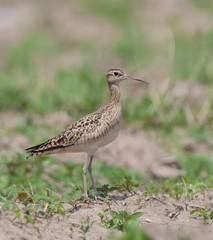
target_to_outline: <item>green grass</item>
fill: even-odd
[[[203,219],[203,221],[210,224],[211,222],[212,224],[213,215],[213,211],[209,211],[205,208],[206,209],[197,209],[190,212],[190,217],[198,219]],[[198,215],[194,213],[198,213],[200,215]]]
[[[72,42],[67,42],[64,46],[60,40],[52,40],[52,37],[46,33],[42,32],[36,34],[28,33],[13,47],[8,52],[3,70],[0,75],[0,79],[2,83],[0,86],[0,111],[11,109],[40,114],[62,110],[68,111],[73,118],[77,119],[82,116],[95,110],[105,102],[109,96],[104,72],[97,69],[96,63],[91,56],[92,51],[97,51],[94,47],[90,48],[92,44],[86,41],[79,44]],[[204,119],[203,124],[208,123],[212,121],[213,99],[210,89],[213,76],[211,69],[212,55],[212,41],[213,37],[212,30],[204,34],[192,35],[175,34],[175,46],[174,65],[170,75],[175,79],[190,80],[195,80],[209,85],[209,91],[205,100],[211,103],[208,107],[208,113]],[[169,101],[169,92],[161,93],[157,96],[152,96],[149,92],[137,100],[131,98],[124,99],[124,112],[123,117],[124,121],[145,127],[170,129],[179,126],[187,127],[188,121],[184,107],[192,109],[187,97],[176,103]],[[119,38],[109,44],[107,49],[115,59],[119,59],[126,66],[136,69],[146,69],[152,61],[152,46],[148,41],[145,34],[142,29],[138,32],[128,26],[125,31],[121,33]],[[69,49],[77,48],[82,53],[87,56],[81,65],[74,65],[71,67],[60,67],[53,69],[53,74],[51,75],[47,72],[43,75],[39,73],[45,70],[44,63],[51,63],[52,59],[58,57]],[[193,107],[192,112],[195,116],[203,109],[204,102],[200,102],[198,106]],[[93,59],[88,63],[87,58]]]
[[[82,197],[83,191],[83,185],[82,174],[83,164],[79,164],[68,161],[63,163],[59,163],[58,159],[53,157],[39,157],[28,160],[24,159],[24,155],[20,154],[16,154],[9,158],[5,156],[1,157],[0,178],[1,183],[0,194],[0,199],[2,210],[13,212],[16,218],[20,219],[22,215],[28,223],[36,224],[37,217],[42,216],[50,217],[53,214],[68,215],[68,210],[64,210],[63,203],[67,202],[74,206],[78,200]],[[131,171],[112,166],[104,162],[96,162],[93,167],[93,173],[96,179],[102,179],[108,184],[100,185],[97,180],[97,188],[100,194],[105,195],[108,206],[107,194],[116,190],[123,193],[131,192],[132,193],[142,184],[143,180],[141,174]],[[90,198],[87,201],[91,201],[91,196],[95,196],[88,176],[88,189]],[[20,202],[24,204],[24,208],[18,205]],[[82,222],[83,226],[78,226],[82,229],[84,225]]]
[[[101,17],[105,18],[109,21],[111,21],[114,23],[116,23],[121,26],[125,26],[130,22],[132,23],[134,19],[133,12],[133,4],[126,0],[118,0],[112,1],[114,0],[104,1],[93,0],[89,3],[86,1],[83,2],[85,8],[85,4],[87,10]]]
[[[12,156],[14,158],[2,157],[0,170],[1,182],[1,196],[7,196],[12,191],[11,197],[17,197],[18,192],[23,191],[23,189],[30,189],[31,186],[37,194],[46,194],[46,188],[52,189],[51,191],[66,195],[71,197],[77,194],[79,196],[81,195],[82,187],[82,172],[83,164],[79,164],[68,161],[69,162],[59,163],[58,159],[53,157],[39,157],[27,160],[20,154]],[[175,192],[181,195],[184,191],[184,184],[182,181],[174,180],[152,182],[149,180],[145,180],[141,174],[139,173],[116,167],[110,165],[105,162],[95,162],[93,168],[94,176],[98,179],[104,179],[105,182],[111,186],[118,188],[121,191],[125,191],[130,192],[136,188],[140,188],[145,185],[151,192],[155,193],[160,192],[156,189],[161,189],[161,192]],[[182,160],[183,170],[185,170],[187,174],[184,182],[189,186],[189,190],[193,185],[196,190],[201,190],[207,186],[212,187],[213,164],[208,157],[200,156],[196,156],[194,157],[185,155]],[[104,188],[97,182],[97,187],[104,191]],[[90,194],[94,194],[92,190]]]
[[[199,82],[204,84],[208,84],[212,83],[213,75],[212,71],[210,69],[210,64],[213,60],[212,56],[213,50],[212,52],[213,46],[213,32],[210,31],[204,34],[198,33],[191,35],[184,35],[179,33],[174,35],[174,63],[172,73],[172,77],[179,80],[180,79],[184,80],[191,79]]]
[[[137,31],[133,28],[127,28],[121,35],[113,44],[112,42],[111,51],[111,55],[115,57],[119,57],[121,60],[123,65],[127,65],[131,68],[134,69],[138,68],[139,69],[145,69],[149,63],[151,59],[151,55],[149,55],[150,50],[150,46],[147,39],[146,33],[141,31]]]
[[[181,195],[187,198],[192,199],[196,196],[196,194],[205,192],[205,188],[212,187],[212,180],[208,180],[211,182],[205,182],[197,180],[193,181],[187,178],[188,177],[184,177],[180,180],[175,179],[165,179],[167,180],[158,179],[154,181],[150,181],[145,185],[146,187],[147,192],[143,194],[145,195],[143,196],[150,196],[160,194],[158,193],[164,194],[168,194],[169,197],[173,198],[180,199]]]
[[[81,221],[81,224],[72,224],[72,226],[74,226],[70,228],[71,232],[73,229],[73,227],[75,227],[80,228],[82,232],[84,235],[84,237],[90,228],[95,222],[96,221],[91,221],[90,223],[90,218],[88,217],[85,219],[87,220]]]
[[[46,68],[46,64],[51,64],[52,60],[66,53],[66,51],[74,48],[72,43],[67,43],[62,46],[62,42],[52,39],[50,35],[42,32],[36,34],[28,33],[13,47],[9,50],[5,59],[4,67],[0,75],[0,80],[2,84],[0,86],[0,110],[3,111],[10,109],[32,112],[39,114],[43,114],[47,112],[54,112],[64,109],[73,115],[77,114],[79,116],[90,112],[99,107],[98,103],[102,104],[106,96],[107,99],[107,86],[105,78],[105,74],[99,72],[89,63],[83,63],[79,66],[74,66],[71,68],[54,68],[49,70],[54,72],[53,77]],[[82,44],[75,44],[74,46],[85,53],[90,46]],[[100,94],[95,94],[98,90]],[[45,73],[42,76],[41,72]]]
[[[197,7],[197,9],[209,12],[211,15],[213,8],[213,2],[210,0],[198,1],[200,0],[191,0],[191,4],[192,4]]]
[[[101,105],[110,96],[107,96],[107,85],[106,80],[102,77],[93,69],[89,66],[83,65],[81,67],[77,67],[70,69],[61,69],[56,72],[54,79],[37,79],[36,73],[34,76],[30,76],[24,69],[22,73],[24,77],[22,80],[19,74],[10,73],[0,74],[0,79],[2,84],[0,87],[0,109],[3,110],[11,109],[32,112],[39,114],[64,110],[68,111],[75,118],[84,115],[93,111]],[[17,84],[13,84],[15,80]],[[96,94],[98,90],[99,94]]]
[[[123,112],[124,121],[128,122],[133,123],[140,127],[147,127],[153,129],[164,129],[164,131],[170,130],[176,126],[180,126],[183,127],[187,126],[187,119],[182,104],[178,106],[174,106],[174,103],[168,101],[166,94],[161,94],[154,99],[149,93],[145,94],[136,102],[132,99],[128,98],[125,102],[125,106]]]
[[[207,143],[210,139],[211,141],[212,136],[213,136],[212,132],[207,130],[206,128],[205,130],[205,127],[198,125],[193,125],[193,126],[188,128],[187,131],[186,135],[187,135],[192,138],[197,142],[203,143],[203,142]]]
[[[8,71],[14,71],[20,69],[29,74],[33,74],[36,71],[39,64],[38,60],[40,60],[44,61],[48,58],[56,55],[60,49],[60,45],[58,45],[57,41],[52,39],[46,34],[42,32],[36,31],[38,32],[34,33],[29,32],[15,45],[9,49],[6,59],[5,65],[5,69]]]
[[[213,176],[213,163],[210,158],[209,156],[195,155],[186,154],[183,156],[182,165],[183,163],[183,168],[187,173],[188,178],[192,180],[198,179],[197,180],[199,181],[200,178],[207,178],[207,179]]]
[[[83,172],[82,174],[83,164],[79,164],[68,161],[63,163],[59,163],[58,159],[53,157],[39,157],[31,159],[25,160],[23,154],[17,154],[10,158],[4,156],[1,160],[0,176],[1,180],[1,185],[0,194],[6,197],[11,190],[11,187],[14,191],[14,197],[17,197],[17,193],[23,189],[29,189],[31,185],[35,192],[42,194],[46,193],[46,188],[50,189],[54,192],[58,192],[72,196],[72,195],[76,190],[77,185],[77,192],[80,188],[82,191],[82,180]],[[116,167],[113,167],[105,162],[96,162],[93,167],[94,177],[104,179],[105,183],[116,185],[122,185],[119,187],[125,191],[131,190],[134,182],[142,184],[142,178],[141,174]],[[124,180],[126,176],[131,176],[131,179]],[[101,186],[99,182],[97,186]],[[61,185],[65,186],[61,189]],[[57,185],[58,181],[61,184]],[[12,187],[16,184],[15,188]],[[88,180],[89,186],[90,184]]]

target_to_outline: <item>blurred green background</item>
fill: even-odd
[[[0,2],[0,106],[1,188],[1,193],[6,194],[9,188],[15,183],[29,188],[29,181],[40,191],[44,191],[46,185],[59,192],[62,188],[52,184],[50,179],[59,180],[68,188],[72,182],[81,186],[81,165],[74,165],[70,162],[62,164],[59,171],[55,173],[54,166],[59,161],[52,157],[29,160],[24,160],[24,155],[21,149],[40,142],[58,133],[67,125],[67,121],[60,127],[42,120],[36,124],[34,119],[49,119],[53,114],[64,111],[71,117],[72,121],[95,110],[108,100],[109,94],[105,77],[107,70],[112,67],[119,67],[132,76],[143,78],[150,82],[149,88],[145,88],[137,83],[122,83],[121,89],[123,93],[124,102],[123,113],[123,125],[141,131],[151,132],[152,139],[161,148],[169,154],[178,158],[188,180],[197,182],[202,181],[209,186],[213,185],[212,140],[213,102],[213,9],[212,0],[157,1],[143,0],[110,0],[106,1],[100,0],[81,1],[62,0],[58,1],[54,0],[37,1],[31,0],[6,0]],[[106,182],[110,182],[112,177],[108,173],[112,166],[106,167],[105,163],[97,163],[96,174],[100,173],[100,177],[104,177]],[[18,152],[13,152],[10,142],[16,135],[23,136],[26,140],[21,146]],[[122,178],[126,175],[133,175],[140,183],[143,173],[134,173],[121,169],[113,168],[116,176]],[[49,180],[43,177],[48,167]]]

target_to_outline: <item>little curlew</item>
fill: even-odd
[[[118,135],[120,127],[122,114],[122,103],[120,91],[119,87],[119,83],[124,80],[135,80],[149,84],[143,80],[126,75],[121,69],[115,68],[109,70],[106,76],[109,89],[111,95],[110,99],[107,104],[106,104],[93,113],[87,115],[74,123],[64,131],[60,134],[38,145],[26,149],[24,150],[31,154],[25,158],[27,159],[39,155],[47,155],[63,153],[76,152],[83,152],[87,153],[87,159],[83,169],[84,197],[88,197],[87,188],[87,179],[86,181],[87,167],[89,172],[91,181],[96,197],[98,196],[94,179],[92,173],[92,163],[94,154],[99,148],[104,146],[112,142]]]

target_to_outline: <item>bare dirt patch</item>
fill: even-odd
[[[211,239],[213,232],[212,226],[200,220],[196,219],[190,217],[190,211],[199,208],[203,208],[212,209],[212,202],[209,198],[213,196],[213,190],[209,190],[204,194],[197,194],[193,199],[189,199],[183,196],[179,199],[169,198],[168,195],[164,195],[144,197],[143,192],[139,191],[133,194],[111,194],[112,200],[111,209],[105,213],[102,210],[108,208],[107,204],[101,201],[96,202],[84,203],[81,201],[74,207],[68,204],[64,204],[63,208],[69,211],[66,217],[56,214],[50,217],[38,217],[36,222],[34,225],[25,223],[25,219],[17,220],[11,212],[8,215],[5,211],[1,211],[0,220],[1,240],[15,239],[61,239],[106,239],[112,229],[100,226],[101,221],[98,215],[99,212],[103,213],[106,219],[110,219],[109,211],[113,210],[116,211],[123,210],[127,210],[132,213],[139,212],[143,212],[143,215],[139,218],[141,227],[145,228],[151,239],[178,239],[178,237],[190,237],[190,239],[203,239],[203,231],[205,231],[205,239]],[[94,221],[85,234],[77,225],[81,225],[85,221],[88,216],[90,220],[90,223]],[[24,206],[20,203],[18,203],[19,207]],[[138,205],[137,200],[141,200]]]
[[[62,129],[67,125],[69,125],[71,121],[71,117],[70,116],[67,112],[63,111],[59,112],[53,113],[52,114],[48,114],[44,116],[35,116],[33,120],[35,124],[39,126],[40,125],[44,125],[44,124],[48,126],[56,126],[56,127],[60,132],[60,129]]]
[[[3,127],[5,127],[11,130],[15,130],[14,129],[20,120],[20,117],[18,113],[14,111],[9,111],[5,112],[1,112],[0,115],[0,131],[2,131]]]

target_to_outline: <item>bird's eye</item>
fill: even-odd
[[[118,72],[114,72],[114,76],[118,76]]]

